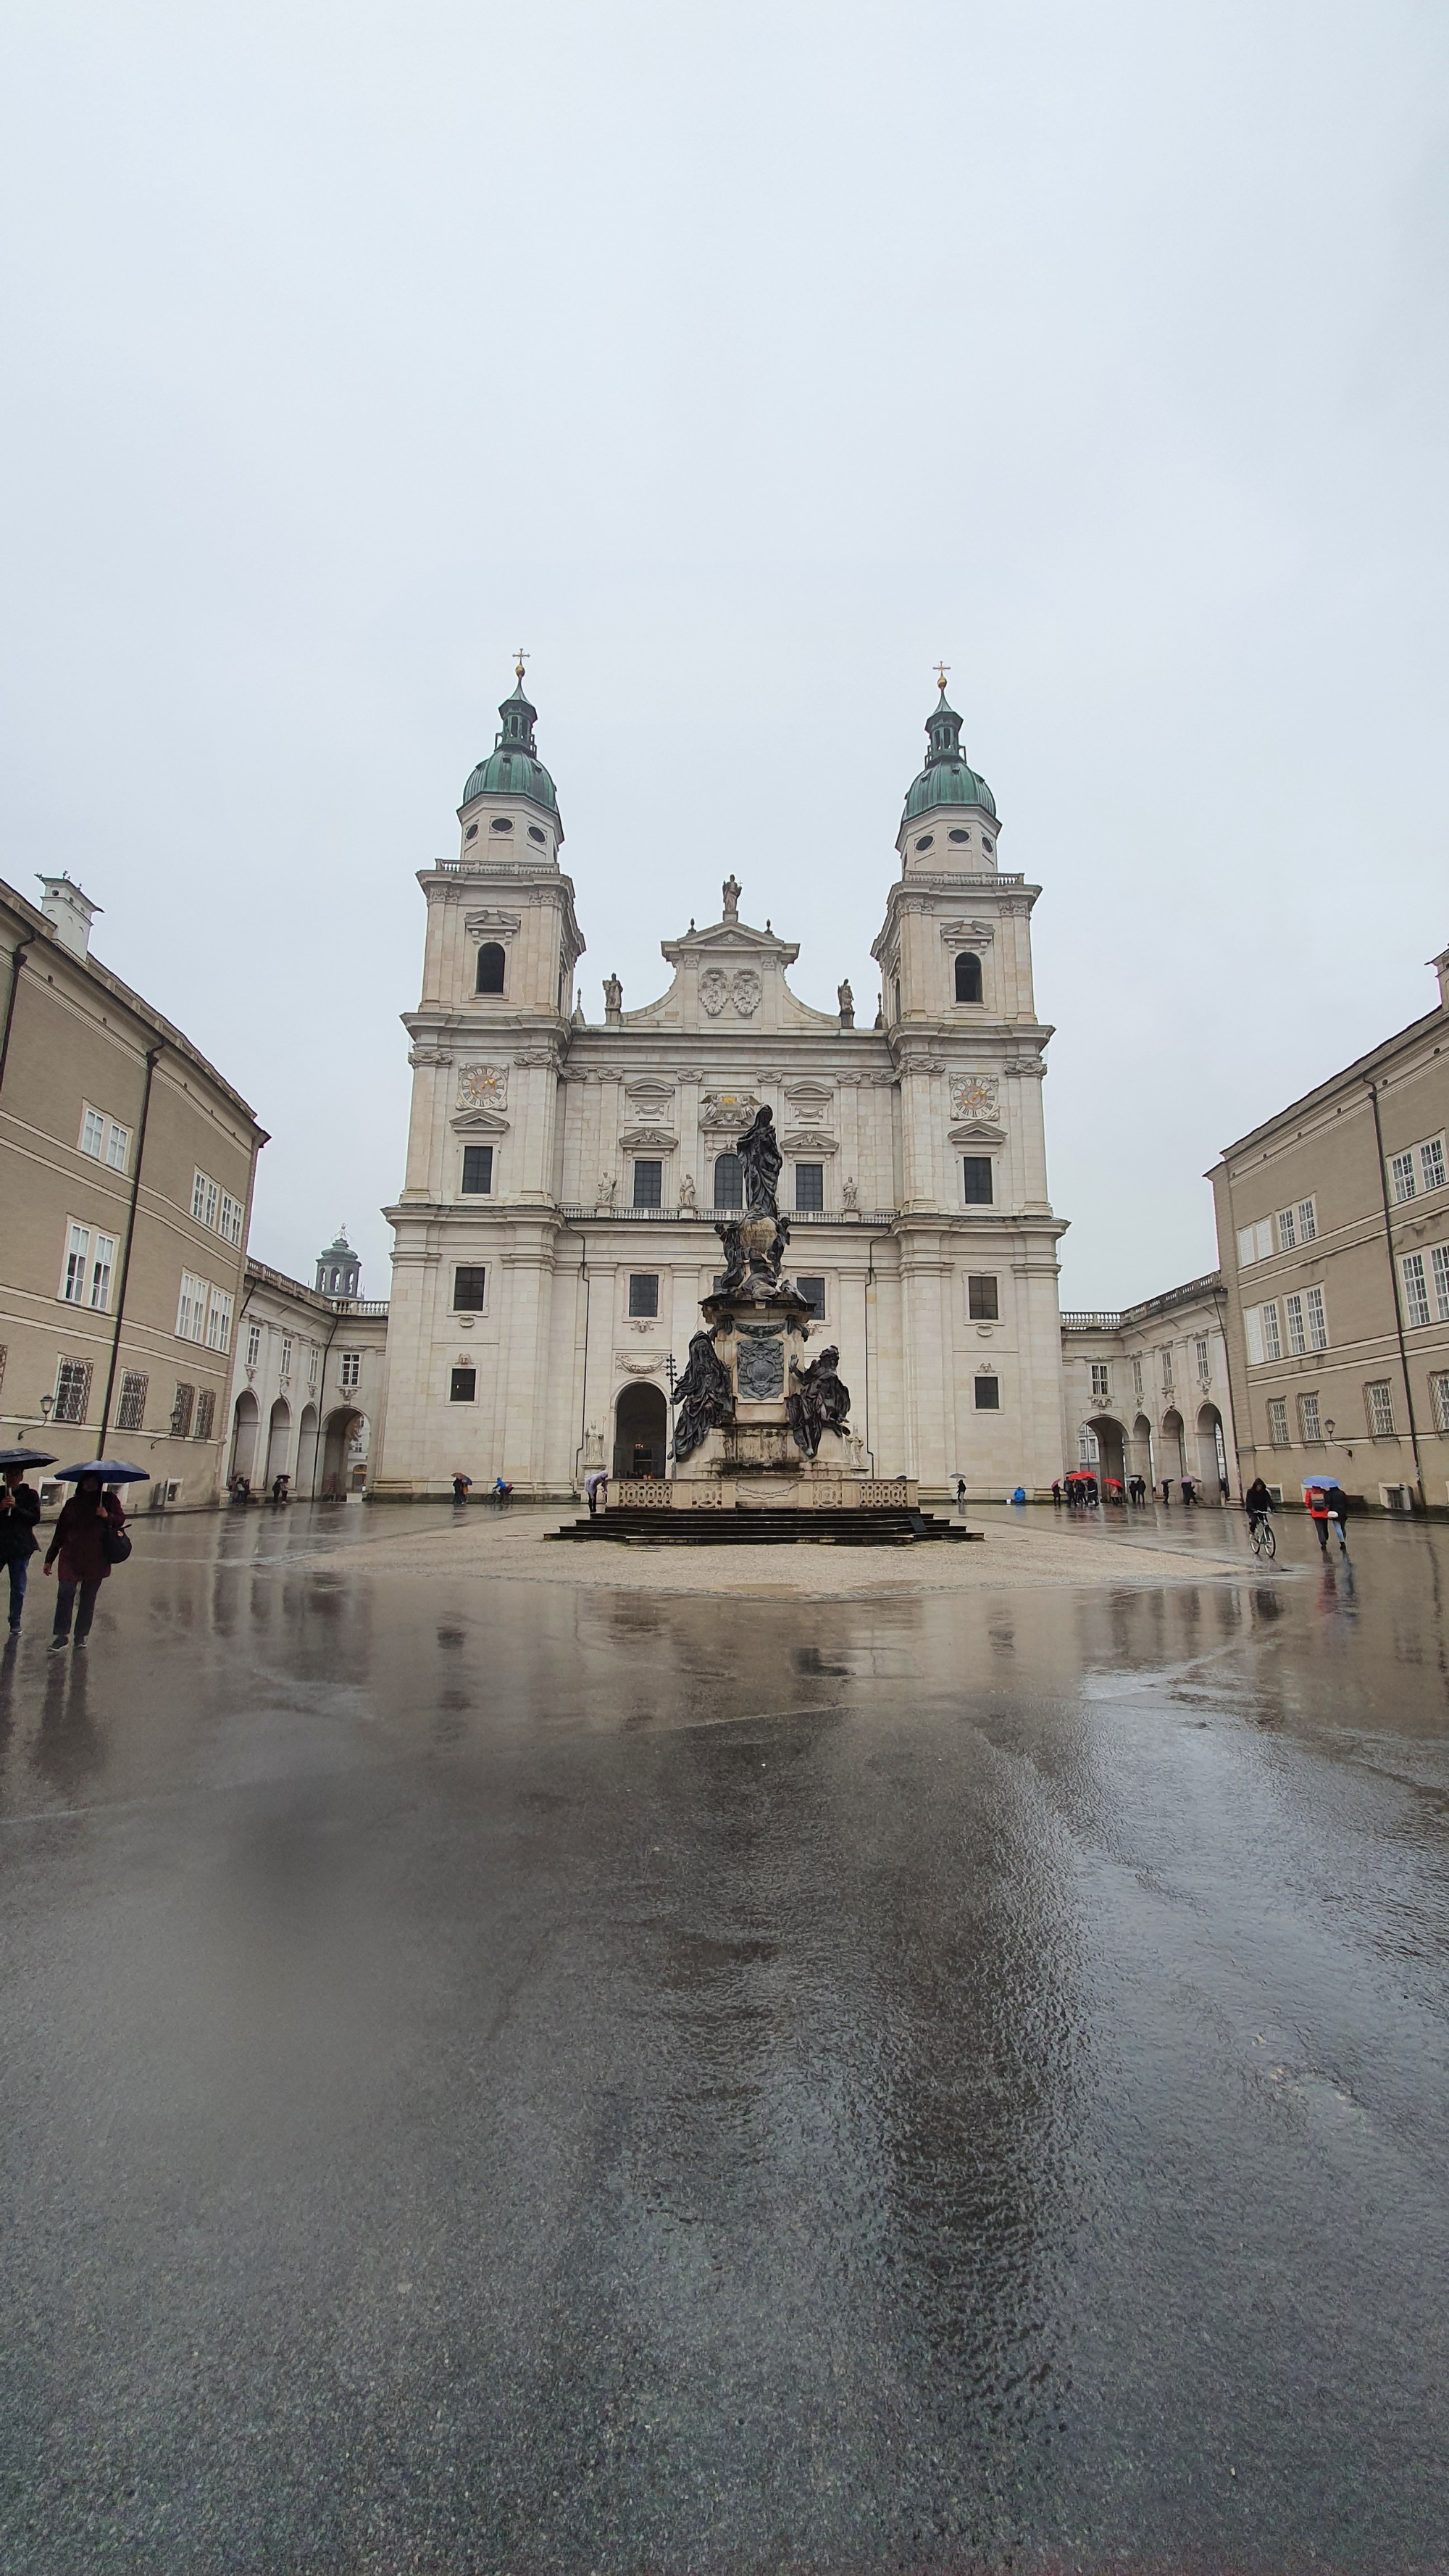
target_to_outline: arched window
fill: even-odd
[[[505,950],[499,943],[487,943],[479,947],[475,990],[480,994],[502,994],[504,990],[505,966]]]
[[[980,958],[971,952],[957,954],[955,961],[955,998],[958,1003],[979,1003],[982,999],[982,973]]]
[[[714,1167],[713,1205],[721,1209],[734,1209],[744,1205],[742,1169],[738,1155],[732,1151],[717,1156]]]

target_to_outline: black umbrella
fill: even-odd
[[[54,1463],[56,1453],[50,1453],[22,1446],[0,1450],[0,1469],[15,1467],[41,1466]]]
[[[73,1481],[89,1476],[98,1476],[103,1483],[114,1484],[149,1480],[149,1471],[114,1459],[99,1458],[85,1461],[80,1464],[58,1470],[58,1480]]]

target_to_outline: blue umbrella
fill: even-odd
[[[114,1459],[99,1458],[85,1461],[80,1464],[57,1470],[59,1481],[74,1481],[89,1476],[98,1476],[103,1483],[116,1484],[149,1480],[149,1471]]]

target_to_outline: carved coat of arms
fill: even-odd
[[[713,965],[704,969],[699,978],[699,995],[701,1006],[710,1017],[718,1017],[729,1001],[740,1016],[751,1017],[758,1007],[762,996],[762,982],[757,970],[748,966],[737,969],[731,977],[721,966]]]
[[[458,1081],[458,1100],[460,1107],[476,1109],[481,1108],[500,1110],[506,1106],[508,1081],[507,1068],[489,1064],[472,1064],[460,1067]]]

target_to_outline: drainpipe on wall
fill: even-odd
[[[118,1360],[151,1095],[155,1067],[165,1047],[159,1045],[147,1052],[145,1080],[137,1134],[135,1166],[127,1215],[125,1239],[117,1290],[116,1317],[110,1355],[103,1411],[96,1452],[98,1458],[105,1454]]]
[[[10,978],[3,1029],[0,1039],[0,1086],[3,1082],[17,997],[21,963],[34,942],[35,933],[17,943],[12,953]]]
[[[1397,1340],[1404,1386],[1419,1508],[1425,1509],[1425,1493],[1404,1330],[1399,1276],[1393,1248],[1391,1206],[1388,1193],[1385,1155],[1379,1107],[1378,1088],[1371,1078],[1365,1077],[1371,1098],[1375,1130],[1387,1252],[1393,1296]]]

